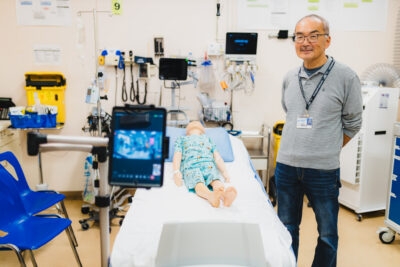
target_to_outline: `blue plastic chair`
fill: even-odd
[[[0,202],[0,249],[3,250],[5,249],[12,250],[16,253],[21,266],[26,266],[24,258],[22,254],[23,251],[29,251],[33,266],[38,266],[32,251],[40,248],[52,240],[64,231],[66,232],[72,249],[78,265],[82,266],[79,256],[73,241],[72,235],[68,228],[71,224],[71,220],[61,217],[57,214],[45,214],[33,215],[27,212],[20,196],[19,190],[16,183],[11,182],[11,174],[3,167],[0,171]]]
[[[63,214],[65,218],[69,218],[66,208],[64,204],[65,195],[57,192],[53,190],[33,191],[29,186],[27,182],[22,168],[18,160],[14,154],[10,151],[7,151],[0,154],[0,161],[4,164],[0,164],[0,168],[4,169],[9,172],[9,168],[5,168],[4,166],[8,167],[9,163],[14,170],[16,177],[12,176],[0,177],[0,179],[4,179],[9,178],[16,184],[18,191],[23,203],[26,210],[29,215],[34,215],[39,213],[53,206],[57,206],[62,214]],[[78,246],[77,240],[71,225],[68,229],[71,233],[75,246]],[[3,162],[4,161],[8,162],[8,164]],[[60,204],[60,209],[58,206]]]

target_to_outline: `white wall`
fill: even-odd
[[[216,18],[216,0],[150,0],[146,1],[132,0],[123,0],[123,14],[119,16],[111,16],[106,13],[98,13],[97,19],[98,35],[97,47],[100,51],[94,51],[94,20],[91,13],[82,13],[78,15],[80,11],[110,11],[111,0],[71,0],[73,12],[72,25],[63,27],[38,27],[17,25],[15,0],[2,0],[0,4],[0,28],[2,65],[0,75],[0,97],[12,97],[16,105],[26,105],[24,73],[34,71],[61,71],[67,77],[66,102],[66,124],[62,130],[46,130],[44,133],[68,135],[88,135],[81,130],[92,107],[84,102],[86,89],[94,78],[96,58],[103,49],[133,50],[135,55],[151,57],[157,62],[153,50],[153,37],[158,36],[164,37],[166,56],[186,56],[191,52],[197,59],[202,57],[209,43],[217,41],[223,44],[226,31],[240,31],[237,25],[236,0],[221,0],[221,17]],[[258,68],[255,91],[249,95],[242,91],[234,92],[233,114],[235,129],[250,130],[257,130],[263,122],[271,126],[278,120],[285,119],[280,104],[280,89],[282,79],[287,70],[300,64],[290,40],[269,39],[268,35],[277,31],[258,31],[259,37],[257,59]],[[331,31],[332,43],[328,53],[349,66],[361,75],[366,68],[377,63],[393,63],[393,51],[396,16],[400,6],[400,1],[388,0],[388,14],[386,30],[381,32],[363,32]],[[52,188],[62,191],[79,191],[83,189],[83,161],[86,154],[78,152],[52,152],[42,154],[44,179]],[[61,48],[61,64],[45,66],[35,64],[32,48],[36,45],[54,45]],[[19,131],[21,145],[19,155],[30,182],[33,186],[39,182],[37,158],[26,156],[26,131]],[[181,105],[191,108],[187,111],[191,119],[196,119],[200,106],[196,98],[199,89],[187,84],[181,91]],[[109,100],[101,103],[109,114],[112,106],[121,104],[121,87],[122,71],[118,76],[117,98],[115,98],[115,81],[114,68],[107,69],[109,92]],[[170,90],[162,89],[157,73],[149,82],[148,103],[158,104],[161,89],[162,95],[162,105],[168,106],[170,101]],[[220,77],[224,64],[223,57],[211,57],[217,77]],[[78,44],[79,25],[83,25],[85,42]],[[228,98],[228,94],[223,92],[216,86],[215,95],[222,98]],[[128,94],[130,77],[127,80]]]

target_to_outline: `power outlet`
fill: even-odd
[[[117,55],[109,55],[105,56],[105,65],[110,66],[117,66],[119,62],[119,56]]]
[[[208,49],[207,54],[210,56],[218,56],[223,54],[223,45],[219,43],[211,43],[208,45]]]

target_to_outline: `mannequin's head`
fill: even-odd
[[[202,124],[198,121],[191,121],[186,127],[186,135],[197,134],[205,134],[205,130]]]

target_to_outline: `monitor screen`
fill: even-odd
[[[160,58],[159,63],[159,79],[162,80],[186,80],[187,78],[187,67],[188,65],[186,59],[182,58]]]
[[[163,183],[163,174],[164,152],[165,149],[163,140],[165,136],[166,118],[166,111],[162,108],[143,108],[139,106],[131,108],[121,107],[114,107],[112,117],[112,134],[110,138],[109,177],[109,184],[128,187],[160,187]]]
[[[258,34],[256,33],[251,33],[227,32],[226,37],[226,41],[225,54],[230,55],[256,55],[257,51],[257,44]]]

